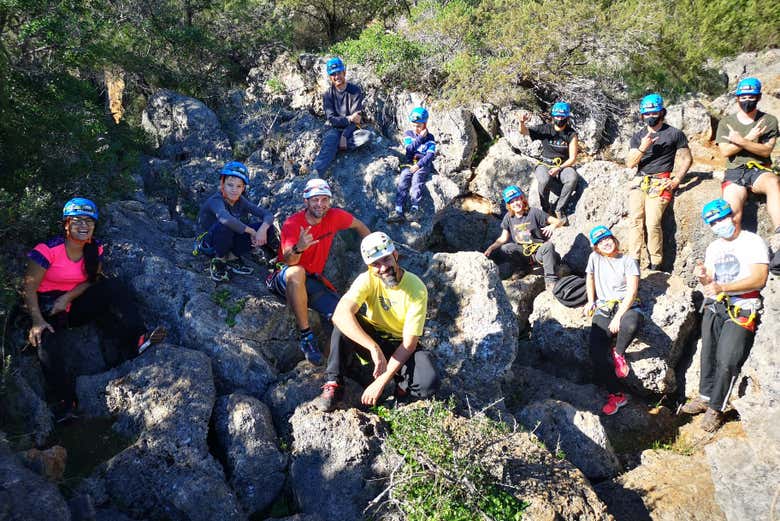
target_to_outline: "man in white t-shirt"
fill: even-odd
[[[705,298],[702,325],[701,371],[699,388],[700,396],[684,406],[681,411],[690,414],[706,412],[701,425],[704,430],[714,432],[722,422],[722,416],[740,370],[748,355],[755,335],[757,312],[761,305],[760,291],[765,287],[768,276],[769,254],[767,245],[758,235],[741,229],[739,223],[734,220],[731,206],[724,199],[717,199],[704,206],[701,216],[718,237],[706,250],[704,263],[698,262],[693,272],[702,284]]]

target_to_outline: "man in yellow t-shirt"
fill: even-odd
[[[374,232],[365,237],[361,244],[361,254],[369,270],[359,275],[345,295],[340,299],[332,318],[334,326],[323,391],[315,403],[320,410],[328,412],[333,410],[343,394],[343,376],[348,372],[352,375],[359,372],[360,365],[355,353],[370,361],[371,376],[363,379],[367,386],[360,401],[366,405],[375,405],[390,380],[396,380],[396,397],[409,395],[422,398],[431,396],[438,386],[438,379],[429,352],[417,349],[419,338],[423,332],[427,307],[427,289],[419,277],[401,268],[398,262],[398,253],[389,237],[381,232]],[[366,309],[359,313],[364,303]]]

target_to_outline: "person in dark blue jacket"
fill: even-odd
[[[410,197],[411,206],[410,210],[406,215],[406,219],[411,222],[417,222],[420,217],[419,207],[425,183],[433,168],[433,162],[436,152],[436,145],[434,136],[427,130],[428,112],[424,107],[416,107],[410,112],[409,120],[412,125],[412,129],[406,131],[403,140],[407,164],[403,166],[400,174],[393,213],[387,219],[387,223],[400,223],[405,219],[403,210],[406,199]]]
[[[371,134],[368,130],[360,130],[360,126],[363,120],[363,106],[364,96],[360,87],[346,81],[346,68],[344,62],[338,57],[331,57],[326,64],[326,70],[331,84],[329,89],[322,95],[323,107],[329,128],[324,135],[321,148],[313,164],[311,174],[318,177],[325,172],[335,158],[339,150],[343,151],[352,150],[368,141]],[[304,167],[302,172],[307,173]]]

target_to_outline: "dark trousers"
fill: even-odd
[[[599,310],[594,314],[590,332],[589,353],[593,367],[595,384],[603,385],[611,393],[621,392],[623,386],[615,373],[613,360],[611,354],[612,341],[614,336],[609,330],[609,324],[614,316],[614,312],[606,312]],[[643,323],[644,318],[638,308],[634,307],[628,310],[621,319],[619,331],[615,340],[615,350],[618,354],[623,355],[627,347],[636,336]]]
[[[558,175],[554,177],[548,174],[550,167],[543,165],[538,165],[534,171],[534,175],[538,184],[538,190],[542,209],[546,212],[550,214],[549,196],[551,189],[561,192],[556,203],[556,212],[562,213],[576,188],[579,177],[575,169],[571,167],[567,167],[561,170]]]
[[[712,303],[705,307],[702,322],[702,341],[700,378],[699,391],[702,397],[709,399],[710,407],[720,411],[724,411],[740,370],[748,356],[754,340],[755,332],[747,329],[732,321],[728,315],[725,305],[721,303]]]
[[[45,317],[55,330],[55,334],[45,330],[38,348],[38,355],[53,398],[58,401],[63,399],[67,404],[76,400],[75,385],[76,376],[72,371],[68,358],[74,346],[65,345],[58,333],[68,328],[83,326],[93,321],[111,336],[119,339],[120,355],[124,361],[138,355],[138,340],[145,331],[144,324],[132,296],[125,286],[118,279],[101,279],[90,287],[80,296],[73,300],[69,312]],[[62,292],[39,293],[39,303],[44,303]]]
[[[335,326],[331,338],[330,351],[326,371],[326,381],[335,381],[342,385],[344,376],[352,377],[365,387],[373,381],[373,365],[369,351],[342,334]],[[421,349],[418,343],[418,347],[394,377],[399,388],[418,398],[428,398],[435,392],[439,385],[439,380],[431,356],[430,352]],[[356,315],[363,330],[377,342],[388,362],[402,340],[393,338],[378,330],[360,315]],[[362,365],[356,354],[370,363]]]
[[[531,258],[523,253],[524,249],[524,245],[519,244],[512,242],[508,242],[492,252],[490,258],[498,264],[507,262],[512,266],[513,270],[519,270],[527,273],[532,268]],[[557,253],[551,241],[547,241],[538,248],[533,255],[533,260],[542,265],[546,282],[553,283],[558,280],[557,273],[560,262],[560,257]]]
[[[237,233],[221,223],[216,222],[209,230],[208,244],[214,248],[216,257],[224,257],[230,252],[239,257],[247,254],[252,250],[251,239],[247,233]],[[274,226],[270,226],[267,231],[267,243],[262,247],[270,259],[276,256],[279,245],[279,240]],[[255,222],[247,225],[256,230],[260,227],[262,223]]]
[[[395,201],[395,207],[403,207],[407,197],[410,197],[411,206],[419,206],[421,200],[423,195],[426,181],[430,172],[428,169],[423,168],[418,170],[413,174],[409,168],[404,168],[400,174]]]

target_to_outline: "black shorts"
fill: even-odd
[[[732,183],[750,189],[761,175],[765,173],[771,173],[773,172],[756,168],[751,168],[741,167],[742,168],[726,169],[724,181],[722,184],[722,189]]]

